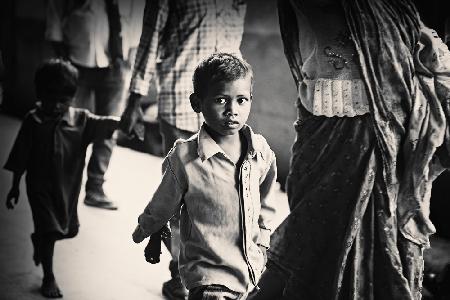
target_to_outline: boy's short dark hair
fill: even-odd
[[[227,82],[239,79],[249,75],[251,76],[251,80],[253,83],[253,70],[249,63],[242,58],[232,54],[226,53],[215,53],[204,59],[196,68],[193,77],[194,94],[195,93],[201,98],[205,96],[209,85],[219,82]]]
[[[72,100],[76,92],[78,80],[78,71],[70,62],[54,58],[53,59],[45,60],[38,68],[35,74],[34,81],[37,98],[41,101],[66,102]]]

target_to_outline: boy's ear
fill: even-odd
[[[201,111],[201,99],[196,95],[198,94],[192,93],[189,98],[190,100],[191,106],[193,110],[197,113],[200,113]]]

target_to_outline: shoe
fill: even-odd
[[[175,277],[166,282],[163,283],[162,292],[163,295],[166,299],[171,300],[183,300],[187,299],[188,294],[188,290],[183,286],[179,277]]]
[[[86,195],[84,202],[85,205],[104,209],[111,210],[116,210],[119,208],[111,201],[110,201],[104,193],[100,193],[89,191]]]

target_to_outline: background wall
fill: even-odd
[[[296,108],[294,104],[296,97],[296,88],[288,65],[284,55],[279,29],[276,0],[263,1],[249,0],[248,4],[244,35],[241,49],[244,56],[254,68],[255,78],[254,99],[249,123],[257,132],[261,132],[268,140],[277,157],[279,182],[283,182],[288,171],[291,146],[295,137],[293,126],[296,116]]]

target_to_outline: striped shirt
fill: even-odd
[[[241,43],[246,7],[245,1],[239,0],[148,0],[145,7],[142,32],[134,66],[130,87],[131,92],[147,96],[151,80],[156,74],[158,94],[158,112],[159,118],[180,129],[194,132],[198,131],[203,120],[201,116],[193,111],[190,105],[189,97],[193,90],[192,77],[195,69],[200,61],[215,52],[228,52],[240,55],[239,47]]]

